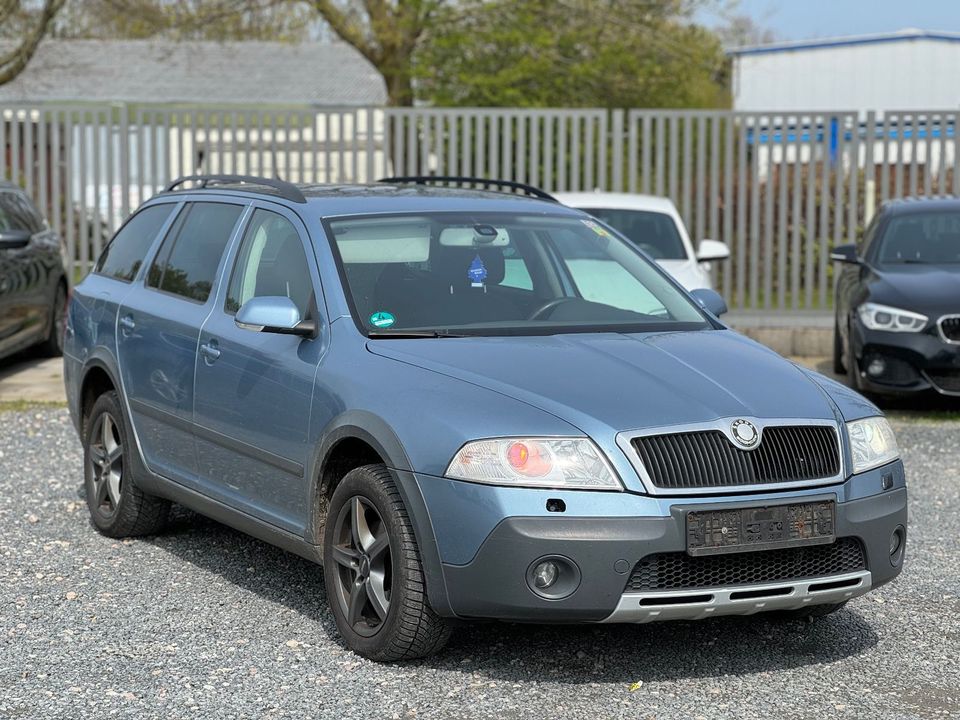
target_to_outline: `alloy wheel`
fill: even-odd
[[[332,554],[336,567],[327,570],[334,573],[334,584],[340,609],[354,631],[365,638],[375,635],[386,620],[390,606],[392,578],[390,539],[386,525],[379,513],[369,500],[360,496],[352,496],[341,508],[336,521]]]
[[[104,412],[98,416],[90,436],[89,458],[95,507],[104,515],[108,517],[115,513],[120,500],[123,478],[123,446],[119,427],[110,413]]]

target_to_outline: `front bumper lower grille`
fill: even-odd
[[[927,370],[926,374],[930,382],[938,388],[941,392],[950,393],[960,393],[960,370]]]
[[[654,486],[662,490],[700,489],[796,482],[832,478],[840,474],[840,458],[836,430],[833,426],[811,425],[769,426],[763,430],[761,442],[756,448],[749,450],[738,448],[720,430],[710,430],[636,437],[632,442]]]
[[[864,549],[858,538],[845,537],[832,544],[730,554],[693,557],[684,552],[658,553],[643,558],[634,567],[624,592],[638,592],[716,588],[793,581],[862,571],[866,569]]]

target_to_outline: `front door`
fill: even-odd
[[[195,423],[200,473],[214,497],[291,532],[302,533],[306,520],[304,473],[309,453],[307,443],[314,378],[325,346],[321,335],[314,339],[242,329],[235,324],[236,311],[252,297],[285,296],[293,300],[303,319],[314,318],[319,326],[318,299],[319,279],[314,255],[300,220],[286,209],[258,207],[250,218],[223,289],[202,329],[196,371]]]
[[[139,286],[125,296],[118,316],[118,352],[124,387],[140,445],[150,469],[165,477],[196,488],[198,484],[195,442],[192,433],[194,389],[194,373],[200,329],[213,304],[212,293],[222,256],[243,211],[245,205],[220,202],[190,203],[182,210],[168,232],[147,274],[145,286]]]

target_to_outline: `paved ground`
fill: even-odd
[[[955,449],[960,423],[897,423],[912,488],[911,536],[907,569],[902,578],[819,623],[780,623],[758,618],[640,626],[543,628],[493,624],[462,628],[442,656],[408,665],[381,666],[359,659],[339,646],[324,596],[321,571],[307,562],[183,511],[168,531],[154,538],[116,543],[91,530],[81,492],[79,445],[63,409],[0,413],[0,649],[0,718],[499,718],[666,718],[787,716],[793,718],[873,717],[877,718],[960,717],[960,456]]]
[[[0,403],[25,401],[36,402],[65,402],[63,382],[63,358],[39,358],[31,354],[23,353],[0,361]]]

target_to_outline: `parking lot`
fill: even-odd
[[[816,623],[748,618],[717,619],[700,623],[589,627],[545,627],[492,624],[461,627],[441,656],[405,665],[383,666],[360,659],[340,646],[324,595],[321,570],[303,560],[183,510],[160,537],[115,542],[92,531],[82,494],[80,446],[64,409],[50,408],[0,413],[0,603],[0,717],[274,718],[475,718],[746,717],[773,713],[795,717],[960,717],[960,483],[959,422],[940,410],[895,422],[911,488],[911,532],[906,569],[899,580]]]

